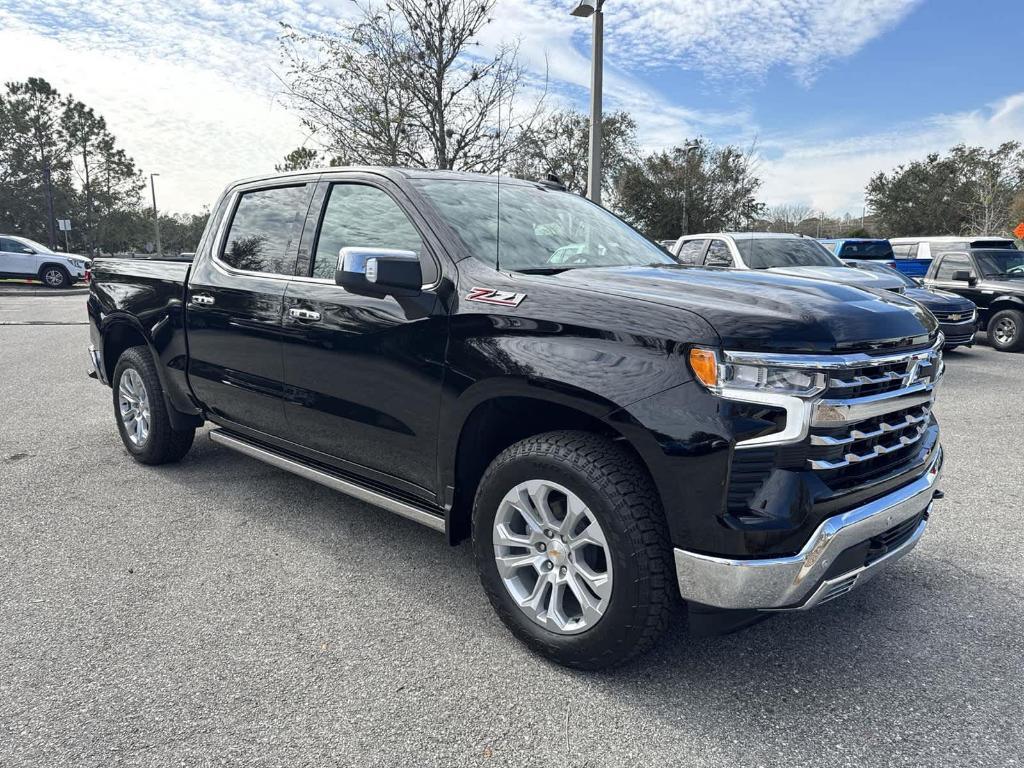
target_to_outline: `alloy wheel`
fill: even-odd
[[[118,389],[118,400],[120,417],[126,434],[133,445],[141,447],[147,440],[150,432],[151,416],[148,393],[141,377],[134,368],[126,368],[122,373]]]
[[[57,268],[51,268],[45,272],[43,278],[47,285],[54,287],[59,287],[64,284],[64,276]]]
[[[609,604],[612,591],[612,568],[611,555],[605,535],[595,516],[579,496],[563,486],[545,480],[531,480],[516,485],[502,499],[495,517],[492,539],[498,573],[514,602],[534,622],[557,634],[575,634],[591,628],[602,618]]]
[[[1009,317],[1003,317],[998,321],[993,329],[993,334],[996,341],[1001,345],[1007,345],[1012,343],[1017,333],[1017,329],[1015,321]]]

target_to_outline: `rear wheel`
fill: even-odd
[[[552,432],[526,439],[508,448],[491,463],[479,485],[474,508],[473,545],[482,584],[499,617],[519,639],[537,652],[563,665],[593,670],[621,664],[650,649],[663,633],[677,599],[667,527],[652,481],[634,456],[604,437],[583,432]]]
[[[136,461],[145,464],[155,465],[179,461],[188,451],[194,439],[195,429],[176,430],[171,426],[161,384],[151,355],[146,347],[136,346],[126,350],[117,361],[112,382],[114,411],[119,432],[126,448]]]
[[[1024,313],[1014,309],[1007,309],[997,312],[991,319],[988,326],[988,334],[991,345],[999,351],[1014,352],[1024,349]]]
[[[57,289],[66,288],[71,285],[71,279],[69,274],[64,268],[54,265],[48,265],[41,270],[40,277],[43,283],[49,287]]]

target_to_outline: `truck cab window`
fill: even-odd
[[[974,273],[970,260],[966,255],[952,254],[943,257],[936,274],[936,279],[943,280],[952,280],[955,272],[963,270]]]
[[[313,260],[313,277],[334,280],[340,249],[344,247],[367,247],[405,250],[422,254],[423,242],[414,226],[396,202],[385,192],[377,188],[361,184],[344,183],[331,186],[324,212]],[[430,283],[428,265],[423,264],[424,276]]]
[[[245,192],[240,196],[221,258],[223,262],[236,269],[253,272],[287,275],[293,275],[297,254],[297,241],[308,205],[308,191],[306,184]]]
[[[733,258],[727,244],[721,240],[712,240],[705,258],[705,266],[722,267],[734,267]]]

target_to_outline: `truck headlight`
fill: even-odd
[[[798,397],[811,397],[824,391],[826,387],[825,375],[821,372],[767,365],[729,363],[721,361],[714,349],[692,348],[689,354],[690,366],[699,382],[716,394],[722,394],[724,390],[732,389],[751,391],[770,392]]]

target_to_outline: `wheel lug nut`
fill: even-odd
[[[567,570],[566,566],[561,566],[559,569],[559,573],[561,576],[565,576],[567,572]]]
[[[547,550],[546,544],[542,542],[538,542],[536,545],[536,549],[541,552],[543,552]]]
[[[548,538],[553,538],[554,536],[554,532],[550,529],[545,529],[544,531],[544,535]]]
[[[543,571],[551,571],[553,568],[553,563],[550,561],[545,561],[542,566]]]

